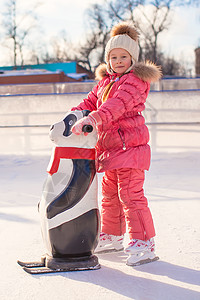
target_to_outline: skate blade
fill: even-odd
[[[17,263],[22,267],[30,268],[39,267],[44,267],[45,265],[45,263],[41,261],[26,262],[20,261],[18,259]]]
[[[159,260],[159,257],[157,256],[152,259],[148,258],[143,260],[141,260],[135,263],[125,263],[129,266],[138,266],[149,263]]]
[[[46,255],[42,257],[40,262],[26,262],[18,261],[18,264],[23,267],[24,271],[30,274],[40,274],[49,273],[68,272],[75,271],[94,270],[98,269],[101,267],[98,261],[98,260],[97,256],[93,255],[89,256],[76,258],[54,258],[50,256]]]
[[[111,249],[103,250],[95,251],[94,254],[99,254],[112,253],[119,252],[124,250],[124,248],[120,248],[122,249]]]
[[[79,271],[94,270],[100,269],[100,264],[98,264],[98,265],[90,267],[85,267],[77,268],[79,267],[71,268],[73,267],[66,269],[53,269],[46,267],[41,267],[29,268],[23,267],[24,271],[32,275],[46,274],[51,273],[69,272]]]

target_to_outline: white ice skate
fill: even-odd
[[[130,266],[136,266],[151,262],[158,260],[159,258],[160,257],[156,256],[154,251],[155,247],[154,239],[152,237],[151,239],[147,241],[139,240],[135,239],[131,240],[128,246],[125,250],[124,252],[130,256],[127,259],[126,264]]]
[[[100,233],[99,242],[96,249],[95,248],[95,253],[103,253],[114,252],[119,251],[124,249],[123,245],[123,241],[124,237],[123,235],[119,236],[116,236],[103,233]]]

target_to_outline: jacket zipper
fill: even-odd
[[[142,216],[139,210],[137,210],[138,219],[139,219],[141,226],[143,230],[144,238],[145,241],[146,239],[146,233],[144,224]]]
[[[125,152],[126,148],[125,141],[121,133],[121,131],[122,130],[118,129],[118,132],[123,145],[123,148],[122,148]]]

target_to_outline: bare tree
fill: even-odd
[[[147,57],[155,62],[158,50],[158,38],[160,33],[168,29],[170,22],[169,16],[170,14],[170,4],[175,0],[157,0],[151,1],[150,7],[152,13],[150,14],[145,10],[147,1],[143,0],[105,0],[104,5],[94,4],[87,12],[88,22],[91,32],[87,37],[86,42],[80,50],[78,57],[81,57],[81,61],[86,61],[91,70],[91,65],[96,66],[92,63],[92,59],[96,65],[104,61],[104,49],[109,37],[109,31],[113,25],[120,21],[131,21],[135,23],[139,29],[141,34],[141,43],[142,45],[140,54],[140,58],[146,59]],[[95,56],[96,60],[93,60]]]
[[[158,59],[157,63],[162,66],[162,71],[163,75],[174,76],[184,76],[188,75],[186,70],[182,61],[180,62],[179,62],[172,57],[166,57],[162,52],[158,52],[157,55],[158,55]]]
[[[97,42],[98,44],[97,37],[95,34],[92,34],[92,36],[90,36],[86,39],[85,44],[81,46],[78,53],[75,58],[77,62],[81,64],[84,67],[91,71],[92,71],[91,58],[92,51],[97,48]]]
[[[123,21],[127,20],[132,21],[134,21],[134,14],[133,16],[134,9],[140,5],[144,5],[145,4],[145,0],[127,0],[123,1],[119,0],[106,0],[107,6],[108,6],[107,11],[108,16],[115,22]]]
[[[25,11],[18,6],[19,0],[6,0],[5,7],[6,11],[3,15],[3,26],[5,30],[5,40],[7,41],[12,40],[13,63],[15,67],[20,57],[21,64],[22,66],[24,62],[24,58],[23,51],[27,38],[30,34],[35,27],[36,29],[37,21],[37,17],[35,13],[36,9],[40,4],[38,3],[31,9]]]
[[[45,63],[54,62],[62,62],[69,61],[73,59],[74,59],[73,47],[72,43],[68,40],[66,32],[64,30],[61,32],[56,37],[52,37],[50,43],[46,49],[45,53],[42,58]],[[51,48],[51,52],[50,50]]]
[[[128,20],[134,22],[140,31],[141,38],[140,47],[140,59],[151,59],[152,61],[156,61],[157,54],[158,50],[158,38],[161,33],[169,28],[170,23],[170,19],[171,5],[175,0],[158,0],[150,1],[148,5],[146,4],[149,2],[142,0],[126,0],[124,1],[116,0],[114,1],[109,1],[110,17],[118,21],[123,21]]]
[[[89,70],[92,71],[95,66],[99,64],[99,62],[103,61],[104,57],[104,49],[108,39],[108,35],[110,30],[110,27],[106,19],[107,15],[105,13],[105,8],[98,4],[94,4],[86,12],[88,21],[88,27],[90,28],[89,32],[86,37],[85,41],[82,45],[78,47],[80,49],[77,51],[76,60]]]
[[[104,61],[104,49],[109,37],[109,32],[113,25],[120,21],[133,21],[139,29],[140,33],[140,59],[144,60],[148,59],[158,63],[162,63],[161,55],[162,53],[161,45],[159,43],[159,36],[169,29],[170,25],[174,23],[172,19],[174,6],[191,5],[198,5],[199,0],[189,0],[185,1],[181,0],[154,0],[150,1],[144,0],[105,0],[103,5],[96,4],[92,6],[87,12],[88,25],[91,31],[87,36],[85,44],[80,49],[76,57],[83,61],[91,70],[98,64]],[[172,58],[170,63],[178,66]],[[167,71],[167,67],[163,69]],[[173,67],[173,73],[175,68]]]
[[[171,24],[171,5],[174,0],[167,0],[163,1],[155,0],[151,1],[151,5],[145,7],[141,5],[137,7],[134,13],[134,18],[137,28],[140,30],[141,36],[140,44],[141,48],[141,55],[143,59],[149,59],[155,62],[157,61],[157,55],[159,51],[158,39],[160,34],[165,31],[168,30]]]

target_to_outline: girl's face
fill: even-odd
[[[115,48],[110,51],[109,58],[110,65],[113,71],[117,73],[122,74],[131,66],[132,62],[131,56],[128,51],[124,50],[126,49],[119,48]]]

